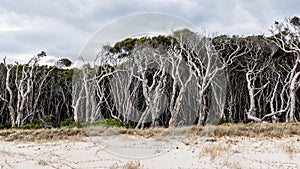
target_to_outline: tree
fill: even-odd
[[[250,104],[249,108],[246,113],[247,117],[247,119],[257,121],[262,121],[258,118],[257,117],[257,113],[259,114],[262,112],[258,112],[255,99],[257,98],[255,97],[261,93],[262,93],[263,89],[266,88],[269,83],[263,84],[262,86],[258,86],[256,85],[258,80],[262,79],[262,75],[269,65],[270,60],[271,58],[262,54],[263,51],[261,46],[260,41],[256,41],[256,39],[251,39],[246,43],[246,48],[250,48],[249,52],[246,55],[243,59],[245,59],[246,60],[245,67],[247,86],[249,96]]]
[[[16,62],[16,66],[10,65],[6,63],[6,59],[4,57],[4,65],[6,69],[6,82],[5,84],[9,99],[5,99],[8,104],[8,109],[10,113],[10,118],[12,127],[18,127],[22,126],[24,122],[23,120],[27,118],[25,115],[26,102],[27,102],[31,92],[33,91],[34,75],[36,66],[40,58],[46,56],[45,52],[43,50],[42,52],[33,57],[28,63],[24,65],[20,65]],[[11,81],[14,81],[14,85],[11,84]],[[13,75],[14,72],[14,77]]]
[[[288,73],[286,82],[288,90],[289,95],[288,98],[288,110],[286,114],[286,121],[295,121],[297,120],[295,116],[296,106],[296,94],[299,87],[299,79],[298,79],[300,75],[299,67],[300,59],[300,29],[299,18],[295,16],[296,17],[294,17],[290,19],[286,19],[284,22],[275,24],[270,30],[273,35],[273,42],[282,50],[286,53],[286,57],[289,57],[290,59],[291,64],[291,68]]]
[[[67,58],[61,58],[63,59],[59,59],[56,63],[56,66],[61,67],[69,67],[73,64],[71,60]]]
[[[46,122],[42,119],[45,117],[44,112],[40,112],[44,107],[40,105],[42,96],[45,92],[45,84],[49,75],[56,67],[49,68],[46,66],[38,66],[38,62],[41,57],[45,57],[46,53],[42,51],[42,52],[31,58],[29,62],[23,65],[16,62],[16,65],[6,63],[6,59],[4,58],[3,66],[6,72],[4,77],[5,81],[5,95],[1,95],[0,99],[6,102],[12,127],[19,127],[27,123],[33,123],[34,119],[37,115],[41,123],[46,124]]]

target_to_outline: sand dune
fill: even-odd
[[[139,136],[123,135],[115,135],[111,136],[97,136],[84,138],[80,140],[70,140],[45,142],[41,143],[31,142],[10,142],[0,141],[0,168],[6,169],[9,168],[72,168],[76,169],[85,168],[158,168],[224,168],[300,168],[300,140],[299,136],[294,136],[286,138],[261,138],[239,137],[220,137],[216,138],[212,137],[172,137],[168,138],[154,137],[148,138]]]

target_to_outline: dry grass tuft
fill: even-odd
[[[287,142],[282,142],[280,146],[284,151],[286,153],[287,153],[290,158],[293,158],[298,152],[296,145],[297,145],[297,141],[295,140],[290,140]]]
[[[43,160],[39,160],[38,163],[38,165],[43,166],[47,166],[49,164],[47,162]]]
[[[140,161],[130,161],[125,164],[126,165],[121,166],[117,163],[109,168],[112,169],[143,169],[143,165],[141,165]]]
[[[227,160],[226,160],[222,163],[224,164],[224,168],[237,169],[241,169],[242,168],[240,163],[238,162],[231,162]]]
[[[124,169],[142,169],[143,167],[140,162],[141,161],[130,161],[124,165],[123,168]]]
[[[224,151],[228,151],[230,147],[230,144],[225,144],[224,142],[221,142],[217,143],[210,143],[202,147],[202,150],[200,156],[204,156],[208,154],[210,155],[211,160],[213,160],[217,157],[221,155],[223,153],[227,153]]]

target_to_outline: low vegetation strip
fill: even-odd
[[[180,127],[158,128],[150,128],[141,130],[121,128],[117,127],[118,128],[103,128],[93,127],[85,129],[85,133],[90,136],[113,135],[124,134],[142,136],[146,137],[159,136],[169,136],[173,137],[180,136],[206,136],[213,137],[234,136],[257,137],[275,137],[279,138],[292,136],[296,135],[300,135],[300,125],[299,121],[294,123],[255,123],[241,124],[243,123],[236,124],[228,123],[216,126],[200,126]]]
[[[86,136],[82,130],[83,129],[77,128],[62,128],[58,129],[39,129],[35,130],[29,129],[16,129],[0,130],[0,140],[7,141],[31,141],[35,142],[44,141],[55,141],[67,139],[73,139],[71,140],[81,139],[85,137],[87,137]]]
[[[11,129],[7,130],[0,130],[0,140],[5,141],[53,141],[69,139],[75,140],[79,140],[87,137],[100,136],[125,135],[125,134],[129,135],[147,137],[193,137],[197,136],[220,137],[226,136],[233,137],[237,137],[241,136],[248,137],[258,137],[277,138],[281,138],[295,136],[300,136],[300,125],[299,121],[294,123],[260,123],[238,124],[233,124],[229,123],[216,126],[197,126],[181,127],[159,128],[152,128],[140,129],[140,130],[122,127],[114,127],[94,126],[83,128],[62,128],[30,130]]]

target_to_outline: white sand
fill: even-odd
[[[121,168],[132,161],[135,164],[139,163],[142,168],[158,169],[179,168],[254,168],[252,169],[261,168],[300,168],[300,138],[297,136],[283,139],[257,138],[240,137],[236,138],[231,137],[223,138],[206,138],[202,137],[196,138],[171,138],[167,139],[161,138],[147,138],[128,136],[123,135],[120,136],[93,137],[79,141],[66,141],[39,143],[27,142],[0,142],[0,168],[6,169],[9,168],[20,168],[24,169],[29,168],[72,168],[76,169],[85,168]]]

